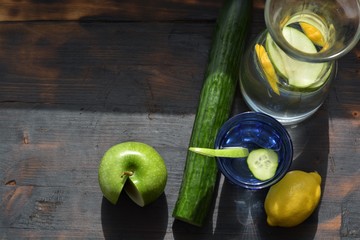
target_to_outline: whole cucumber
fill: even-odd
[[[220,127],[229,118],[235,93],[237,86],[240,62],[241,57],[244,44],[246,40],[251,18],[252,4],[252,0],[226,0],[221,10],[217,21],[210,52],[207,69],[203,86],[190,140],[190,147],[196,147],[213,148],[216,136]],[[202,226],[212,204],[214,192],[218,176],[218,170],[216,161],[214,157],[209,157],[197,154],[193,152],[188,152],[184,171],[183,178],[178,197],[173,213],[173,217],[196,226]]]

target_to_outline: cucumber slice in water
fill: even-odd
[[[270,149],[257,149],[250,152],[247,158],[247,164],[251,172],[254,176],[256,178],[263,181],[267,180],[271,178],[275,175],[278,165],[278,154],[274,151]]]
[[[320,86],[327,78],[321,78],[324,79],[319,81],[319,78],[323,75],[326,68],[326,63],[313,63],[296,60],[290,57],[283,51],[278,47],[269,34],[268,33],[266,41],[266,48],[268,52],[269,56],[274,66],[281,76],[288,80],[289,85],[300,88],[305,88],[313,85],[313,87]],[[295,48],[301,51],[312,54],[317,53],[317,50],[314,44],[305,34],[298,30],[292,27],[284,27],[282,32],[286,40]]]

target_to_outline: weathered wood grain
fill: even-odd
[[[0,65],[2,81],[0,83],[0,102],[15,102],[47,104],[60,104],[65,106],[80,105],[86,109],[102,109],[126,112],[152,112],[160,110],[167,112],[173,111],[186,113],[195,109],[201,85],[212,33],[212,24],[166,23],[162,24],[152,23],[131,23],[127,24],[111,23],[39,23],[12,23],[2,25],[0,29]]]
[[[154,1],[144,1],[138,0],[134,1],[126,0],[119,1],[113,0],[106,0],[102,1],[94,0],[66,0],[62,1],[50,0],[45,1],[41,0],[24,0],[18,1],[4,0],[1,2],[0,15],[0,21],[48,21],[71,20],[91,20],[122,21],[150,21],[189,20],[197,20],[204,21],[216,19],[218,10],[222,3],[214,0],[208,1],[177,0],[173,1],[160,0]]]
[[[171,215],[181,182],[185,158],[202,82],[215,21],[220,2],[210,1],[109,1],[2,1],[0,6],[0,41],[0,239],[175,239],[356,239],[360,237],[358,229],[360,206],[358,202],[359,192],[360,110],[359,79],[360,45],[339,61],[338,77],[333,83],[329,97],[321,108],[312,118],[297,126],[287,127],[293,139],[295,154],[293,169],[316,170],[321,174],[323,195],[318,211],[302,225],[290,229],[272,228],[267,225],[263,205],[266,190],[252,192],[237,188],[221,179],[206,226],[199,228],[174,220]],[[170,176],[163,197],[145,209],[137,208],[126,196],[122,196],[119,204],[113,207],[103,198],[97,182],[97,167],[104,152],[112,145],[127,140],[143,141],[155,147],[165,159]],[[262,12],[263,1],[254,1],[254,19],[250,38],[264,28]],[[248,110],[238,91],[234,104],[233,114]]]

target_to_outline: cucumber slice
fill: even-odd
[[[190,147],[189,150],[196,153],[207,156],[214,157],[236,158],[242,158],[247,157],[249,153],[247,148],[239,147],[229,147],[221,149],[200,148],[197,147]]]
[[[327,78],[322,78],[323,80],[319,81],[319,78],[323,75],[326,68],[326,63],[313,63],[296,60],[290,57],[283,51],[278,47],[269,34],[268,33],[266,41],[266,48],[270,58],[274,66],[281,76],[288,80],[289,85],[300,88],[304,88],[308,87],[312,85],[318,86],[322,84]],[[284,27],[282,32],[286,40],[295,48],[304,52],[309,53],[317,53],[317,50],[314,44],[305,34],[298,30],[292,27]]]
[[[254,176],[256,178],[263,181],[267,180],[271,178],[275,175],[278,165],[278,154],[274,151],[270,149],[257,149],[250,152],[247,158],[247,164],[251,172]]]

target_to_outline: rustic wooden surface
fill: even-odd
[[[319,208],[305,223],[290,229],[267,227],[263,205],[266,190],[252,192],[234,187],[221,178],[213,207],[205,227],[197,228],[174,220],[171,215],[179,190],[189,140],[201,88],[214,26],[221,1],[162,0],[154,1],[38,0],[3,0],[0,4],[0,201],[0,239],[74,239],[322,239],[360,239],[360,211],[360,92],[360,45],[339,61],[338,77],[333,83],[328,99],[314,117],[295,127],[288,128],[294,142],[295,154],[293,169],[316,170],[322,175],[323,196]],[[145,142],[155,147],[165,159],[169,173],[168,183],[163,196],[153,204],[144,209],[136,206],[124,195],[117,206],[112,206],[102,197],[97,180],[97,168],[102,155],[111,145],[128,140],[135,140]],[[263,29],[263,0],[255,0],[250,38]],[[248,110],[238,92],[234,103],[233,114]]]

